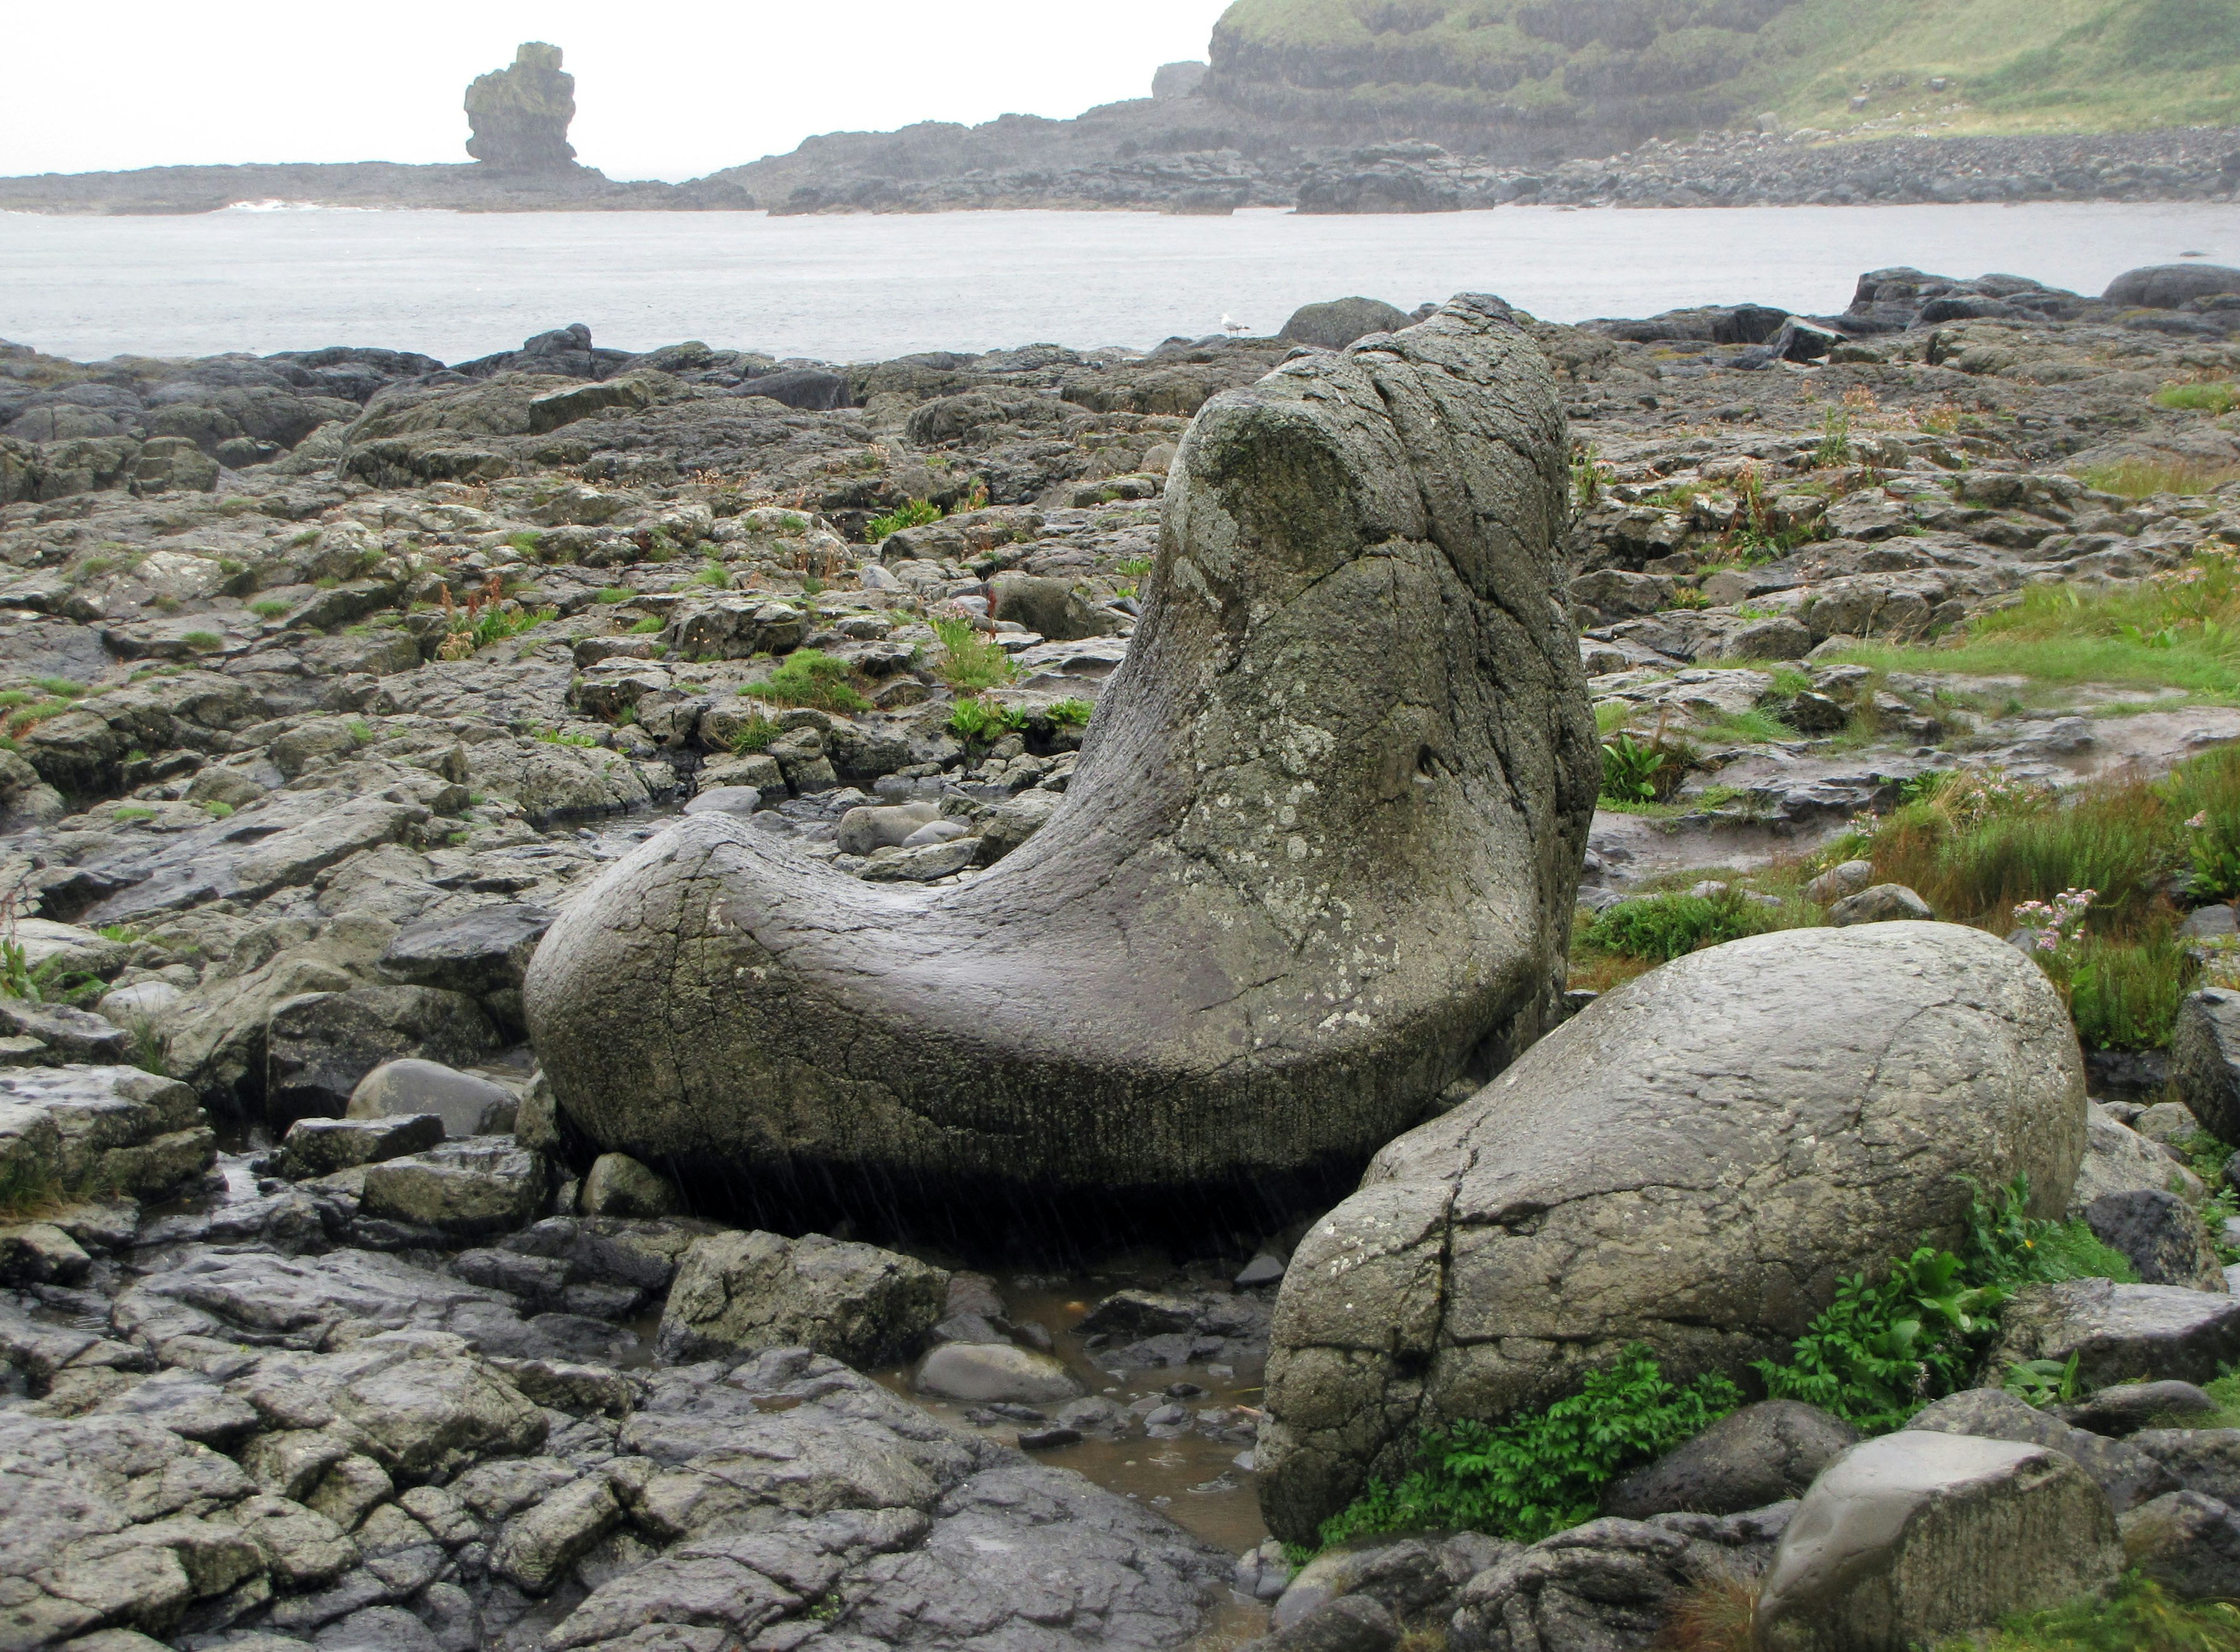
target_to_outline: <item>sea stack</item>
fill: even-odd
[[[576,152],[566,138],[576,110],[573,77],[563,71],[563,52],[559,47],[541,42],[522,43],[511,67],[482,75],[470,83],[463,103],[472,131],[466,146],[470,157],[494,170],[514,172],[563,172],[574,167]]]

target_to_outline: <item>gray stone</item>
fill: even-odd
[[[130,1036],[101,1016],[63,1004],[51,1004],[0,996],[0,1036],[35,1038],[45,1048],[50,1063],[128,1064],[132,1052]]]
[[[1926,902],[1910,888],[1897,884],[1876,885],[1839,900],[1828,909],[1828,924],[1839,928],[1860,924],[1903,921],[1930,921],[1935,916]]]
[[[421,987],[363,985],[341,991],[305,993],[276,1004],[266,1026],[266,1113],[269,1122],[282,1127],[302,1116],[343,1117],[361,1081],[385,1062],[408,1057],[457,1065],[480,1059],[499,1048],[498,1035],[475,1000],[464,995]],[[412,1106],[411,1112],[443,1112],[439,1105]]]
[[[2176,1192],[2191,1201],[2205,1197],[2208,1189],[2173,1150],[2140,1135],[2119,1122],[2099,1102],[2088,1103],[2086,1151],[2066,1215],[2069,1220],[2081,1220],[2092,1202],[2106,1195],[2142,1190]]]
[[[527,903],[504,903],[403,929],[381,955],[380,966],[384,974],[397,982],[484,997],[520,989],[530,958],[553,919],[549,910]]]
[[[1919,1411],[1907,1427],[1917,1431],[1954,1434],[2048,1447],[2073,1459],[2098,1483],[2118,1514],[2178,1488],[2179,1482],[2155,1457],[2134,1443],[2103,1436],[2034,1408],[2017,1396],[1996,1389],[1978,1389],[1948,1396]]]
[[[956,1343],[937,1347],[926,1356],[914,1379],[918,1390],[941,1397],[982,1403],[1005,1402],[1033,1405],[1059,1402],[1081,1396],[1083,1385],[1053,1356],[1003,1342]]]
[[[720,816],[690,816],[628,856],[556,923],[531,967],[525,995],[534,1040],[563,1111],[598,1146],[654,1162],[688,1159],[775,1201],[779,1183],[857,1189],[963,1223],[1004,1202],[952,1198],[958,1178],[1050,1196],[1054,1219],[1087,1220],[1092,1202],[1289,1175],[1334,1176],[1410,1122],[1477,1052],[1523,1047],[1557,1018],[1564,940],[1600,768],[1575,638],[1551,596],[1570,510],[1558,403],[1543,356],[1497,301],[1464,297],[1376,347],[1298,361],[1209,403],[1180,447],[1143,618],[1054,817],[1027,845],[974,881],[918,893],[844,877],[777,838]],[[1361,936],[1412,936],[1400,951],[1365,957]],[[1098,1129],[1058,1128],[1093,1095]]]
[[[991,616],[998,621],[1015,623],[1051,642],[1077,641],[1110,634],[1117,627],[1109,610],[1093,608],[1075,586],[1060,579],[1011,572],[998,575],[990,584],[992,596]]]
[[[657,1343],[663,1358],[677,1362],[776,1348],[808,1348],[857,1367],[899,1362],[916,1353],[943,1315],[949,1275],[910,1257],[815,1234],[793,1241],[764,1231],[718,1233],[698,1240],[684,1253],[663,1311]]]
[[[1277,336],[1287,340],[1336,351],[1370,334],[1398,332],[1409,325],[1409,316],[1396,307],[1380,301],[1358,296],[1304,305],[1291,316]]]
[[[1463,1588],[1450,1629],[1450,1652],[1626,1652],[1652,1644],[1684,1597],[1703,1583],[1750,1578],[1760,1569],[1790,1509],[1787,1504],[1743,1517],[1663,1516],[1652,1522],[1599,1518],[1525,1549],[1498,1554]]]
[[[650,1169],[622,1154],[600,1155],[584,1177],[578,1204],[584,1216],[657,1219],[679,1214],[683,1204],[674,1186]]]
[[[437,1115],[422,1113],[375,1118],[302,1119],[290,1127],[277,1156],[277,1172],[297,1179],[315,1178],[356,1167],[421,1152],[445,1140],[444,1121]]]
[[[531,1222],[542,1209],[548,1187],[545,1161],[503,1137],[483,1137],[448,1142],[425,1152],[371,1165],[365,1170],[361,1209],[364,1215],[410,1223],[457,1237],[509,1231]]]
[[[883,806],[859,807],[848,810],[839,820],[837,841],[841,853],[857,856],[869,856],[875,849],[901,846],[922,827],[940,818],[939,805],[927,801]]]
[[[41,1417],[0,1410],[0,1588],[6,1590],[3,1622],[10,1646],[48,1646],[106,1627],[168,1635],[195,1601],[218,1596],[266,1570],[262,1553],[223,1514],[254,1489],[240,1469],[227,1458],[142,1419],[119,1416]]]
[[[1871,861],[1854,860],[1840,864],[1806,883],[1802,891],[1806,898],[1823,904],[1831,903],[1863,891],[1872,884],[1874,869]]]
[[[2130,1259],[2142,1283],[2175,1286],[2225,1294],[2223,1268],[2201,1216],[2186,1202],[2168,1192],[2144,1190],[2103,1195],[2086,1208],[2085,1219],[2097,1238]]]
[[[1603,1514],[1638,1521],[1662,1513],[1684,1511],[1725,1515],[1760,1508],[1802,1495],[1823,1467],[1862,1437],[1855,1428],[1815,1407],[1791,1401],[1772,1401],[1743,1407],[1666,1455],[1613,1482],[1603,1497]]]
[[[2101,1489],[2071,1460],[2043,1446],[1903,1431],[1859,1445],[1830,1467],[1803,1498],[1777,1551],[1759,1596],[1757,1644],[1766,1652],[1894,1652],[1993,1623],[2004,1615],[2060,1605],[2112,1584],[2125,1563],[2114,1515]]]
[[[2175,1491],[2122,1515],[2119,1526],[2129,1565],[2183,1600],[2229,1599],[2240,1595],[2240,1524],[2226,1504],[2193,1491]]]
[[[2077,1360],[2079,1382],[2092,1388],[2148,1378],[2206,1382],[2217,1377],[2223,1362],[2240,1358],[2240,1299],[2172,1286],[2116,1284],[2107,1280],[2088,1279],[2021,1289],[2003,1313],[2001,1338],[1992,1352],[1995,1360]]]
[[[2210,987],[2192,994],[2182,1003],[2172,1032],[2170,1046],[2170,1077],[2180,1096],[2208,1131],[2226,1142],[2240,1141],[2240,990]]]
[[[2240,1508],[2240,1429],[2164,1427],[2143,1429],[2131,1436],[2130,1442],[2162,1463],[2184,1489]]]
[[[2054,1409],[2062,1420],[2097,1434],[2119,1437],[2150,1429],[2185,1429],[2195,1425],[2200,1419],[2222,1416],[2223,1406],[2203,1390],[2190,1382],[2167,1381],[2117,1384],[2100,1390],[2084,1400]]]
[[[0,1069],[0,1167],[64,1191],[100,1184],[140,1198],[159,1197],[202,1171],[216,1159],[217,1143],[193,1090],[184,1084],[130,1067],[70,1066],[57,1069]]]
[[[761,794],[755,786],[723,785],[710,788],[698,793],[685,805],[683,812],[688,816],[709,813],[721,813],[744,819],[752,816],[761,802]]]
[[[623,1511],[604,1476],[594,1473],[540,1499],[506,1523],[491,1547],[490,1569],[534,1595],[546,1593],[610,1527],[623,1518]]]
[[[1273,1635],[1249,1644],[1243,1652],[1388,1652],[1400,1642],[1402,1629],[1390,1610],[1380,1602],[1369,1595],[1350,1595],[1317,1607],[1313,1612],[1277,1629]]]
[[[472,133],[466,144],[467,153],[495,172],[571,172],[576,151],[566,137],[575,111],[574,77],[563,72],[562,49],[543,42],[522,43],[510,66],[480,76],[469,86],[464,103]],[[589,351],[589,330],[579,328],[530,340],[523,354],[557,354],[570,348]]]
[[[17,1287],[45,1283],[76,1284],[91,1269],[92,1259],[67,1232],[46,1222],[0,1226],[0,1285]]]
[[[1596,1000],[1472,1099],[1383,1149],[1354,1195],[1308,1231],[1277,1295],[1258,1460],[1263,1507],[1277,1535],[1303,1542],[1376,1475],[1397,1475],[1421,1429],[1463,1417],[1489,1420],[1557,1399],[1637,1341],[1675,1369],[1743,1371],[1753,1359],[1782,1356],[1849,1273],[1881,1269],[1930,1236],[1957,1243],[1967,1214],[1966,1176],[1991,1186],[2026,1173],[2036,1211],[2056,1215],[2083,1152],[2085,1120],[2083,1065],[2064,1007],[2039,969],[1991,936],[1957,925],[1897,923],[1783,932],[1742,940],[1682,958]]]
[[[348,1119],[367,1121],[432,1115],[438,1119],[446,1136],[468,1136],[499,1133],[512,1128],[519,1106],[514,1093],[489,1080],[428,1060],[410,1057],[384,1062],[364,1076],[350,1093],[343,1116]]]

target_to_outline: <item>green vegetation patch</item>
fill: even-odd
[[[1822,1406],[1870,1434],[1898,1429],[1922,1407],[1975,1383],[1997,1332],[1998,1312],[2019,1286],[2083,1276],[2129,1276],[2129,1266],[2080,1227],[2028,1217],[2028,1184],[2021,1179],[1993,1193],[1977,1189],[1959,1251],[1924,1244],[1875,1280],[1863,1274],[1841,1282],[1832,1306],[1815,1319],[1786,1360],[1758,1362],[1752,1369],[1770,1397],[1790,1397]],[[1469,1529],[1529,1543],[1592,1518],[1611,1480],[1678,1447],[1747,1401],[1740,1386],[1716,1374],[1675,1384],[1644,1346],[1636,1345],[1583,1383],[1579,1393],[1537,1412],[1490,1424],[1467,1421],[1423,1435],[1415,1469],[1397,1482],[1378,1482],[1321,1528],[1324,1546],[1385,1531]]]
[[[2073,585],[2034,585],[2012,606],[1976,617],[1957,643],[1931,648],[1865,647],[1846,651],[1842,659],[1888,670],[1935,670],[2023,676],[2044,684],[2106,683],[2177,689],[2218,701],[2240,700],[2240,571],[2232,555],[2210,552],[2174,570],[2134,583],[2091,593]]]
[[[943,656],[935,666],[936,674],[949,686],[963,693],[976,694],[1011,683],[1017,672],[1009,656],[996,643],[983,636],[970,620],[960,618],[936,618],[930,623],[943,645]]]
[[[2104,1597],[2078,1601],[2047,1611],[2009,1616],[1989,1638],[1963,1637],[1943,1643],[1937,1652],[2240,1652],[2240,1605],[2223,1601],[2183,1602],[2140,1574],[2131,1573]],[[1746,1640],[1735,1651],[1748,1652]]]
[[[853,669],[846,662],[824,654],[821,649],[803,648],[790,653],[768,680],[754,686],[757,695],[776,704],[811,708],[834,713],[857,712],[867,709],[870,703],[853,686]]]

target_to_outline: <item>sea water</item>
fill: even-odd
[[[2124,269],[2190,257],[2240,263],[2240,214],[2223,203],[2052,203],[1636,210],[1519,207],[1425,216],[1310,216],[1264,209],[1223,217],[1050,211],[775,217],[760,213],[529,213],[240,209],[193,216],[65,217],[0,213],[0,338],[77,359],[377,345],[457,361],[517,346],[531,333],[583,321],[598,344],[638,350],[694,337],[714,346],[843,362],[1036,343],[1134,348],[1236,328],[1272,333],[1299,304],[1359,293],[1408,308],[1463,290],[1491,292],[1550,320],[1643,315],[1690,304],[1750,301],[1815,314],[1842,310],[1861,271],[1902,263],[1960,277],[1999,270],[2092,294]]]

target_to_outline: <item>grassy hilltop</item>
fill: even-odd
[[[1843,132],[2059,132],[2240,123],[2240,0],[1237,0],[1215,28],[1212,53],[1219,96],[1270,114],[1402,131],[1492,127],[1568,148],[1563,137],[1675,135],[1772,111],[1790,124]]]

